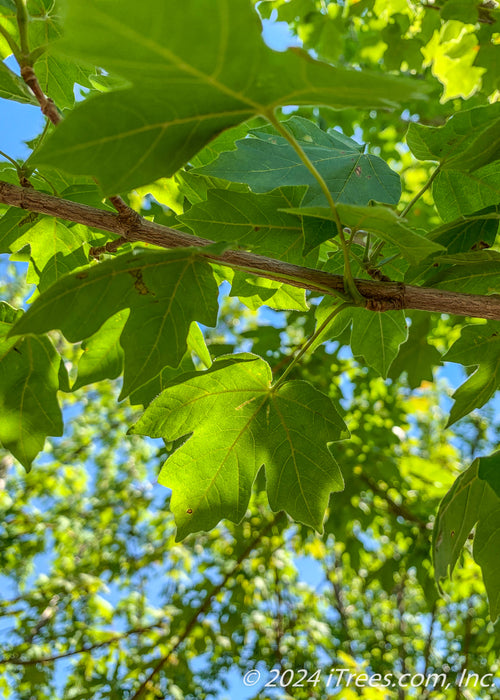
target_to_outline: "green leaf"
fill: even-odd
[[[266,195],[233,192],[224,190],[208,190],[207,200],[195,205],[179,218],[181,222],[186,223],[196,235],[215,241],[227,241],[262,255],[284,260],[291,263],[304,264],[303,252],[305,241],[301,218],[278,210],[289,207],[298,206],[303,197],[305,188],[283,188]],[[315,263],[315,259],[310,261],[311,266]]]
[[[351,348],[354,356],[363,356],[366,363],[377,371],[383,378],[387,378],[389,368],[398,354],[400,345],[407,340],[408,332],[404,311],[375,312],[361,308],[349,308],[353,323],[351,335]]]
[[[463,217],[445,224],[429,232],[428,236],[435,242],[444,246],[447,250],[446,254],[424,260],[420,265],[411,267],[405,272],[405,283],[427,286],[438,284],[443,280],[446,287],[446,274],[456,274],[457,270],[448,272],[450,261],[456,259],[457,255],[470,255],[490,246],[495,242],[500,214],[496,211],[479,212],[467,217]],[[468,262],[475,262],[471,257]],[[469,274],[473,274],[472,268]]]
[[[146,407],[171,383],[176,381],[181,376],[189,372],[193,372],[195,369],[190,352],[186,352],[177,368],[166,367],[156,376],[132,392],[129,397],[131,405],[140,405]]]
[[[475,0],[448,0],[441,10],[441,17],[445,20],[459,20],[464,23],[476,24],[478,17],[478,2]]]
[[[12,71],[2,62],[0,62],[0,98],[12,100],[22,103],[31,104],[38,104],[33,94],[28,88],[22,79]]]
[[[315,339],[309,347],[309,353],[312,354],[325,342],[338,337],[351,323],[352,318],[350,312],[350,308],[345,308],[334,315],[332,319],[326,324],[324,329],[317,335]],[[315,310],[315,334],[319,329],[342,303],[340,299],[335,297],[325,296],[318,305]]]
[[[62,414],[57,399],[57,392],[59,388],[59,372],[62,361],[49,339],[45,337],[18,339],[5,337],[22,313],[2,302],[0,309],[0,443],[14,455],[28,471],[37,454],[43,449],[45,438],[49,435],[62,436],[63,428]]]
[[[291,104],[323,104],[334,107],[383,108],[400,106],[415,98],[421,98],[427,90],[421,82],[334,67],[314,60],[304,51],[295,49],[282,53],[272,51],[263,43],[259,19],[248,0],[188,0],[181,4],[175,0],[149,0],[147,13],[135,0],[122,0],[118,6],[114,0],[70,0],[65,25],[65,38],[58,51],[79,61],[91,62],[130,81],[131,88],[98,95],[80,104],[58,127],[37,156],[37,162],[56,165],[72,172],[97,176],[106,194],[127,190],[175,172],[219,133],[256,115],[270,113],[276,106]]]
[[[428,234],[431,239],[445,247],[448,254],[459,253],[468,251],[474,247],[483,246],[491,246],[495,240],[500,217],[500,213],[496,211],[492,211],[484,214],[473,214],[468,217],[461,217],[458,219],[442,225]]]
[[[437,349],[427,341],[431,325],[429,314],[422,312],[411,312],[412,322],[409,329],[408,338],[400,347],[398,354],[391,366],[388,376],[394,379],[398,378],[403,372],[407,372],[408,384],[413,389],[419,387],[424,380],[433,382],[433,368],[441,364],[441,356]]]
[[[406,220],[401,218],[390,208],[379,206],[370,206],[364,207],[339,204],[337,208],[342,224],[352,229],[357,229],[373,233],[381,239],[396,246],[405,258],[414,264],[432,254],[444,250],[443,246],[423,236],[406,226]],[[287,209],[288,212],[333,221],[333,215],[330,209],[325,207],[302,207],[300,208]]]
[[[454,343],[448,352],[443,358],[446,361],[460,363],[467,367],[478,367],[469,377],[453,394],[455,402],[451,410],[447,425],[451,425],[469,413],[475,408],[480,408],[489,400],[500,386],[500,322],[491,321],[484,324],[467,326],[462,330],[460,338]]]
[[[125,308],[107,320],[95,334],[81,344],[83,353],[78,364],[78,375],[72,388],[73,391],[86,385],[108,379],[115,379],[122,373],[124,361],[124,353],[120,343],[120,337],[130,312]],[[210,367],[211,363],[210,355],[201,331],[197,323],[193,321],[186,340],[189,352],[195,352],[206,367]],[[160,375],[154,378],[150,383],[161,382],[165,383],[167,374],[164,369]],[[169,380],[180,373],[179,369],[170,371]],[[193,369],[192,363],[185,365],[184,372]],[[139,394],[140,389],[135,392],[141,399],[145,396],[144,392]],[[161,387],[151,397],[159,393]]]
[[[82,64],[75,62],[67,57],[59,55],[53,50],[53,44],[61,38],[62,30],[60,24],[60,10],[56,3],[30,2],[30,9],[29,36],[31,49],[46,47],[44,51],[34,64],[34,69],[41,87],[45,94],[49,96],[61,110],[73,106],[75,102],[74,88],[76,83],[89,89],[92,85],[88,76],[96,71],[82,58]]]
[[[159,482],[172,489],[171,505],[178,529],[177,538],[181,539],[191,532],[211,529],[222,517],[237,522],[244,518],[254,481],[262,465],[265,469],[269,502],[274,511],[285,509],[292,517],[321,531],[330,492],[343,489],[342,475],[326,444],[347,436],[346,428],[330,399],[302,380],[287,382],[275,389],[271,389],[271,372],[267,362],[253,355],[242,354],[216,360],[209,371],[187,375],[168,387],[152,403],[131,431],[171,441],[193,434],[168,459],[161,472]]]
[[[432,127],[414,123],[410,123],[407,134],[407,143],[413,154],[420,160],[440,161],[442,168],[469,171],[477,169],[500,158],[500,103],[493,104],[459,112],[451,117],[444,126]]]
[[[439,173],[434,181],[433,188],[433,195],[437,209],[443,220],[450,221],[462,215],[470,214],[486,207],[500,203],[500,159],[471,172],[462,172],[454,170],[447,170]]]
[[[123,309],[130,308],[130,314],[120,337],[120,343],[125,353],[122,398],[155,376],[166,366],[177,366],[185,353],[187,345],[186,340],[191,322],[195,320],[214,327],[217,316],[217,288],[210,266],[198,257],[193,249],[180,249],[166,252],[143,252],[121,255],[102,263],[91,265],[61,279],[38,298],[14,329],[15,334],[42,333],[58,327],[72,343],[91,337],[108,318]]]
[[[88,260],[87,251],[89,246],[84,246],[96,236],[87,227],[80,225],[74,225],[70,228],[54,217],[43,217],[11,245],[11,249],[18,250],[24,246],[30,246],[30,259],[31,263],[27,278],[28,282],[38,283],[38,289],[41,293],[58,280],[78,267],[87,264]]]
[[[500,293],[500,262],[496,259],[489,262],[477,261],[470,260],[468,265],[461,264],[452,266],[446,269],[434,279],[429,279],[429,286],[433,286],[437,288],[442,288],[452,291],[475,294],[491,294]]]
[[[83,353],[78,364],[78,375],[71,390],[76,390],[84,386],[107,378],[114,379],[122,373],[124,353],[120,343],[120,337],[129,314],[128,309],[123,309],[106,320],[96,333],[95,333],[82,343]]]
[[[475,560],[481,568],[489,600],[491,618],[494,623],[500,612],[500,571],[498,553],[500,545],[500,495],[499,491],[500,451],[488,456],[476,459],[466,471],[460,475],[442,501],[439,508],[433,532],[433,553],[436,582],[452,573],[462,549],[472,529],[476,526],[473,551]]]
[[[334,131],[328,134],[311,124],[308,128],[308,139],[304,140],[302,124],[305,120],[301,119],[298,128],[296,122],[300,119],[296,117],[283,124],[292,131],[296,132],[302,149],[325,181],[335,201],[361,205],[368,204],[372,199],[394,205],[400,200],[401,188],[399,176],[379,157],[360,153],[358,144],[349,145],[345,136],[341,142]],[[217,160],[204,167],[195,169],[197,173],[246,184],[256,193],[264,193],[281,186],[293,186],[308,185],[309,189],[303,202],[304,206],[326,205],[326,199],[317,181],[288,141],[275,133],[260,130],[259,137],[241,140],[236,143],[237,150],[221,154]]]

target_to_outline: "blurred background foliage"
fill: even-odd
[[[467,547],[453,578],[439,595],[433,580],[429,538],[438,504],[459,473],[475,458],[499,445],[498,403],[490,404],[444,431],[451,387],[459,382],[449,366],[433,372],[436,348],[444,353],[458,336],[465,319],[410,314],[414,335],[407,348],[416,373],[398,372],[397,365],[386,382],[355,361],[339,336],[294,368],[292,377],[306,379],[340,403],[353,439],[338,449],[347,488],[333,495],[323,537],[271,511],[258,481],[249,514],[239,526],[224,522],[212,531],[176,543],[168,492],[155,482],[168,445],[124,435],[139,413],[132,405],[117,402],[119,387],[109,380],[65,396],[66,436],[47,440],[45,452],[29,475],[4,452],[0,452],[0,641],[0,696],[17,700],[175,698],[398,698],[496,698],[499,689],[499,629],[491,624],[481,575]],[[407,202],[423,187],[431,171],[412,157],[403,139],[410,121],[439,126],[453,113],[497,99],[499,87],[498,52],[500,14],[496,3],[471,0],[412,2],[405,0],[263,0],[255,4],[262,18],[285,32],[285,43],[303,45],[312,55],[332,63],[375,71],[413,74],[434,84],[424,119],[411,102],[401,114],[287,107],[287,111],[310,117],[323,129],[334,127],[366,144],[402,174]],[[212,355],[250,349],[265,356],[276,371],[286,365],[292,351],[313,329],[316,298],[310,295],[311,311],[274,312],[224,295],[217,330],[204,331]],[[325,687],[331,668],[346,668],[355,673],[447,673],[450,689]],[[181,213],[190,183],[188,173],[132,192],[130,202],[147,216],[168,224],[167,206]],[[270,668],[322,670],[317,683],[293,688],[263,688]],[[1,297],[19,306],[29,293],[16,266],[3,267]],[[496,689],[455,688],[453,680],[464,671],[496,674]],[[437,225],[428,191],[408,215],[425,230]],[[81,350],[52,335],[64,351],[73,378]],[[262,668],[262,683],[251,690],[241,683],[245,669]],[[106,88],[96,80],[86,94]]]

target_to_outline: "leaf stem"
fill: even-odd
[[[322,191],[326,198],[334,219],[343,251],[344,263],[345,291],[349,293],[353,301],[358,304],[364,304],[364,300],[356,286],[350,265],[349,252],[349,246],[345,238],[343,228],[338,211],[332,196],[324,179],[307,155],[292,133],[290,133],[276,117],[274,113],[270,112],[265,115],[268,120],[275,128],[291,145],[303,163],[318,183]]]
[[[17,43],[6,29],[0,24],[0,35],[2,35],[8,44],[17,62],[20,64],[21,56],[21,50]]]
[[[293,368],[299,361],[332,320],[344,309],[356,305],[351,301],[344,302],[335,308],[307,340],[304,341],[300,347],[297,353],[279,379],[274,383],[273,388],[275,390],[282,385],[286,378]]]
[[[413,206],[431,186],[435,178],[439,173],[441,169],[441,165],[438,165],[430,176],[426,183],[422,188],[414,197],[404,209],[399,216],[402,218],[404,218]]]
[[[20,59],[21,57],[20,66],[29,65],[30,57],[28,27],[29,20],[26,2],[26,0],[16,0],[17,16],[17,21],[19,33],[21,52]]]
[[[20,168],[20,167],[18,163],[11,157],[7,154],[1,150],[0,151],[0,156],[7,160],[8,161],[10,161],[11,165],[12,163],[18,172]]]
[[[399,215],[400,218],[404,218],[414,205],[430,187],[442,168],[440,163],[432,173],[425,184],[421,189],[406,206]],[[370,257],[370,261],[375,264],[377,259],[381,252],[385,244],[385,241],[380,241]]]

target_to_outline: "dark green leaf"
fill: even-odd
[[[452,346],[443,359],[447,361],[460,363],[467,367],[477,366],[477,368],[464,384],[459,387],[453,395],[455,402],[450,413],[448,425],[452,424],[469,413],[475,408],[483,406],[493,395],[500,385],[500,322],[489,322],[485,324],[466,326],[462,331],[461,336]]]
[[[278,210],[299,205],[303,197],[305,188],[282,188],[270,194],[260,195],[219,190],[208,190],[208,200],[195,205],[185,214],[178,218],[185,223],[199,236],[212,240],[238,244],[247,249],[262,255],[285,260],[291,263],[304,264],[303,251],[305,244],[301,218]],[[315,261],[311,260],[313,266]]]
[[[284,124],[298,139],[304,152],[324,179],[335,201],[363,205],[373,200],[395,205],[400,200],[401,188],[399,176],[379,157],[360,153],[359,145],[332,132],[327,134],[311,124],[306,131],[301,120],[293,118]],[[268,192],[279,186],[293,186],[308,185],[309,189],[303,202],[304,206],[326,205],[326,199],[318,183],[290,144],[283,137],[260,130],[259,138],[241,140],[236,143],[237,150],[221,154],[217,160],[202,168],[198,168],[195,172],[249,185],[253,191],[259,193]]]
[[[441,364],[441,356],[437,349],[427,341],[430,328],[430,315],[424,312],[412,312],[411,316],[412,322],[410,327],[407,341],[400,346],[398,354],[391,366],[388,376],[395,379],[400,376],[403,372],[407,372],[409,386],[413,389],[419,387],[424,380],[433,382],[433,368]]]
[[[128,189],[173,173],[219,133],[256,115],[270,113],[277,105],[298,104],[324,104],[334,107],[383,108],[401,105],[427,91],[422,83],[395,77],[337,68],[315,61],[306,53],[297,49],[282,53],[273,52],[262,42],[260,21],[248,0],[187,0],[181,4],[175,0],[149,0],[147,11],[133,0],[122,0],[118,6],[114,0],[72,0],[68,5],[64,39],[58,50],[79,60],[96,64],[110,72],[120,74],[133,84],[130,89],[98,95],[78,106],[57,129],[37,157],[37,162],[55,165],[75,173],[96,175],[107,194]]]
[[[500,103],[493,104],[459,112],[451,117],[444,126],[432,127],[411,123],[407,133],[407,143],[414,155],[420,160],[440,161],[442,167],[468,171],[477,169],[499,158],[500,154]]]
[[[464,544],[473,528],[477,523],[474,541],[474,558],[481,567],[490,605],[490,612],[492,621],[496,620],[500,611],[500,573],[498,551],[500,544],[500,500],[498,490],[498,475],[500,471],[500,451],[486,457],[477,458],[466,471],[460,475],[440,505],[433,532],[433,551],[436,581],[452,573]]]
[[[370,206],[364,207],[339,204],[337,208],[342,224],[352,229],[357,229],[373,233],[381,239],[396,246],[401,252],[403,256],[411,262],[415,263],[434,253],[444,250],[442,246],[412,230],[406,224],[406,220],[402,219],[392,210],[386,207],[378,206]],[[292,213],[329,220],[333,220],[333,215],[330,209],[325,207],[302,207],[286,210]]]
[[[391,364],[398,354],[400,345],[406,341],[408,334],[404,311],[374,312],[366,309],[354,307],[348,310],[353,322],[351,337],[351,348],[354,355],[364,357],[365,362],[376,370],[382,377],[386,378]]]
[[[433,185],[433,196],[439,213],[443,220],[450,221],[462,215],[470,214],[486,207],[500,203],[500,159],[471,172],[463,172],[456,170],[446,170],[438,174]]]

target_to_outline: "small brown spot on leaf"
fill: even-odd
[[[150,292],[143,280],[142,271],[138,269],[130,270],[130,273],[135,279],[134,287],[140,295],[146,295]]]
[[[453,537],[455,536],[455,532],[453,529],[450,534],[452,538]]]
[[[81,273],[77,273],[76,276],[77,279],[85,279],[88,277],[88,273],[86,272],[79,272]]]
[[[187,509],[186,513],[188,514],[192,514],[193,512],[191,508],[190,508],[188,509]]]
[[[260,227],[259,226],[255,226],[254,229],[254,231],[259,231],[260,229]]]
[[[361,176],[362,171],[361,166],[357,165],[355,169],[355,172],[357,176]]]

